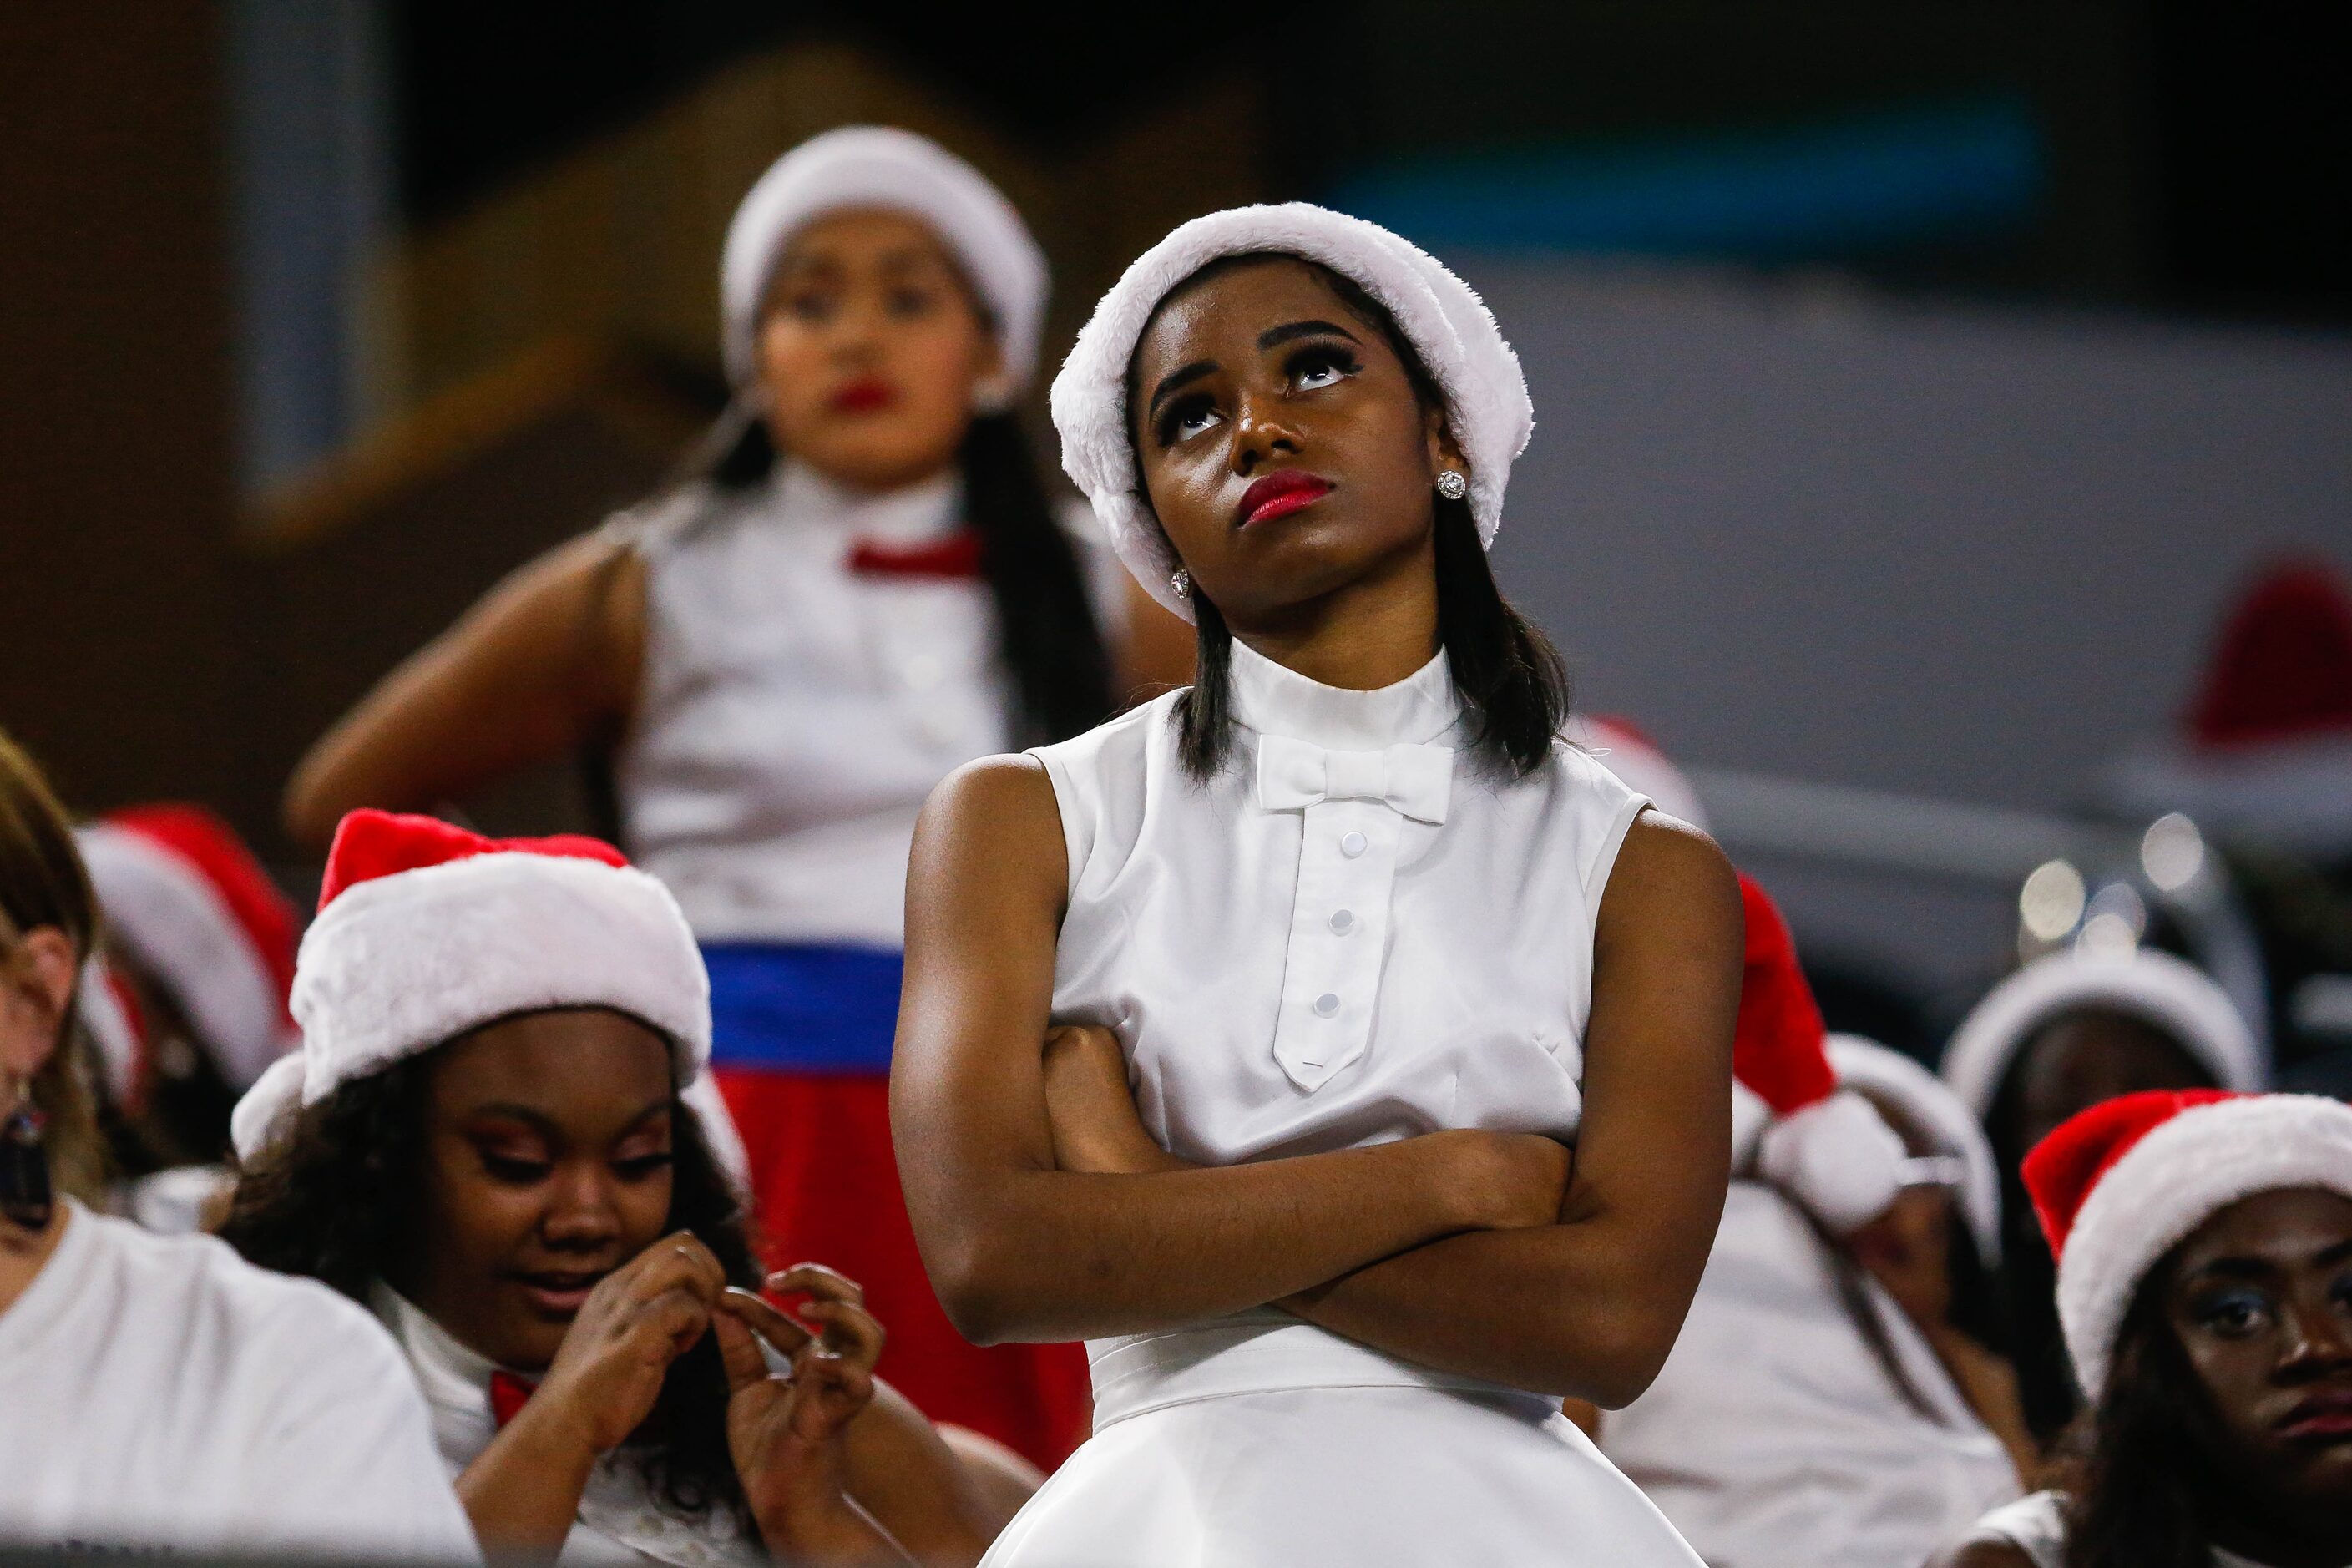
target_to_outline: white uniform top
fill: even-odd
[[[647,586],[646,657],[634,730],[619,755],[617,779],[633,857],[671,888],[698,938],[900,947],[905,873],[914,821],[931,787],[961,763],[1008,749],[1013,698],[999,656],[993,600],[983,580],[856,573],[849,561],[859,542],[901,549],[949,540],[963,526],[961,480],[953,474],[881,496],[853,492],[795,463],[779,463],[773,479],[735,497],[691,488],[655,511],[616,524],[645,559]],[[1066,516],[1106,640],[1120,631],[1121,570],[1082,507]]]
[[[1624,1409],[1602,1415],[1601,1449],[1657,1503],[1700,1554],[1717,1568],[1887,1568],[1918,1563],[1952,1541],[1990,1507],[2018,1496],[2019,1484],[2006,1449],[1972,1412],[1923,1337],[1874,1281],[1863,1282],[1898,1362],[1933,1415],[1923,1415],[1902,1398],[1842,1306],[1821,1239],[1785,1196],[1763,1184],[1735,1180],[1695,1301],[1672,1353],[1649,1390]]]
[[[1217,1164],[1354,1147],[1447,1128],[1528,1131],[1572,1140],[1580,1114],[1581,1037],[1590,1004],[1594,911],[1619,846],[1645,800],[1564,742],[1530,778],[1494,780],[1462,750],[1461,710],[1443,655],[1401,683],[1368,693],[1327,688],[1234,645],[1234,762],[1202,786],[1179,763],[1171,694],[1075,740],[1040,749],[1057,797],[1067,846],[1070,897],[1057,947],[1054,1017],[1111,1027],[1124,1045],[1141,1117],[1164,1147],[1189,1161]],[[1253,1330],[1213,1359],[1238,1377],[1423,1384],[1436,1375],[1293,1321]],[[1098,1425],[1125,1408],[1125,1369],[1153,1359],[1143,1340],[1092,1344]],[[1198,1384],[1158,1365],[1133,1392],[1150,1402],[1193,1395]]]
[[[132,1547],[198,1553],[479,1562],[476,1539],[435,1453],[425,1411],[391,1340],[364,1310],[314,1281],[292,1279],[252,1267],[212,1237],[162,1237],[68,1203],[54,1253],[22,1295],[0,1313],[0,1545]]]
[[[2036,1568],[2063,1568],[2066,1536],[2063,1514],[2065,1495],[2055,1491],[2042,1491],[2024,1497],[1986,1514],[1967,1535],[1965,1542],[2013,1545],[2024,1552]],[[2213,1568],[2265,1568],[2262,1563],[2216,1546],[2210,1552]]]
[[[1565,742],[1529,778],[1494,778],[1465,753],[1460,707],[1442,657],[1396,686],[1363,693],[1322,687],[1235,646],[1232,673],[1238,727],[1232,766],[1201,786],[1178,763],[1169,698],[1068,742],[1043,749],[1066,828],[1071,888],[1057,951],[1054,1016],[1109,1026],[1122,1040],[1143,1117],[1164,1146],[1191,1160],[1220,1163],[1347,1148],[1453,1127],[1576,1133],[1596,908],[1626,830],[1646,801]],[[1429,1563],[1556,1563],[1570,1568],[1700,1568],[1663,1516],[1544,1398],[1415,1365],[1276,1311],[1259,1310],[1176,1331],[1091,1343],[1096,1431],[1000,1535],[983,1568],[1419,1568]]]
[[[732,1513],[715,1510],[700,1521],[686,1519],[660,1506],[638,1468],[623,1450],[603,1457],[594,1467],[557,1562],[573,1568],[643,1568],[649,1561],[689,1568],[766,1568],[768,1558],[757,1538],[745,1532]],[[431,1411],[433,1433],[446,1476],[453,1481],[488,1447],[498,1430],[489,1395],[489,1382],[497,1365],[455,1340],[425,1312],[381,1283],[372,1294],[375,1310],[404,1352]]]

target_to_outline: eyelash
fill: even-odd
[[[1339,342],[1308,343],[1295,351],[1285,363],[1285,380],[1294,387],[1313,369],[1327,368],[1338,372],[1342,378],[1360,374],[1362,363]],[[1163,408],[1154,427],[1154,437],[1162,447],[1173,445],[1181,437],[1183,422],[1195,415],[1214,408],[1214,401],[1207,393],[1196,393],[1176,399]],[[1325,387],[1304,388],[1307,391],[1321,391]]]
[[[495,1181],[510,1185],[529,1185],[545,1179],[553,1168],[550,1163],[519,1160],[485,1152],[480,1155],[485,1172]],[[649,1179],[674,1164],[674,1153],[666,1151],[614,1162],[613,1166],[624,1180],[633,1182]]]

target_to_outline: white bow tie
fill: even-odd
[[[1260,737],[1255,780],[1259,805],[1265,811],[1304,809],[1328,801],[1353,799],[1381,802],[1406,816],[1433,825],[1443,825],[1449,808],[1454,750],[1440,745],[1399,743],[1376,752],[1331,751],[1284,735]]]

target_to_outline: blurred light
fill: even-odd
[[[2128,882],[2116,881],[2102,888],[2088,900],[2080,942],[2099,952],[2126,951],[2137,945],[2147,930],[2147,913],[2146,903],[2137,889]]]
[[[2055,942],[2072,931],[2084,914],[2087,894],[2084,879],[2074,867],[2062,858],[2043,863],[2026,878],[2019,898],[2020,918],[2026,932],[2041,942]]]
[[[2143,837],[2140,852],[2141,866],[2150,883],[2162,892],[2177,892],[2196,879],[2204,867],[2205,849],[2200,832],[2189,817],[2178,812],[2164,816],[2150,825]]]
[[[2103,956],[2124,956],[2135,951],[2138,944],[2138,933],[2123,915],[2113,911],[2104,911],[2093,916],[2084,922],[2077,945],[2081,951]]]

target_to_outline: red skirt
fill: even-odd
[[[863,1286],[866,1304],[888,1333],[877,1371],[934,1420],[963,1426],[1001,1441],[1050,1471],[1087,1436],[1090,1420],[1090,1386],[1084,1349],[1077,1344],[974,1346],[955,1331],[935,1295],[919,1257],[902,1196],[889,1128],[887,1076],[868,1071],[812,1072],[722,1066],[716,1076],[747,1150],[762,1256],[772,1270],[811,1260],[835,1268]]]

